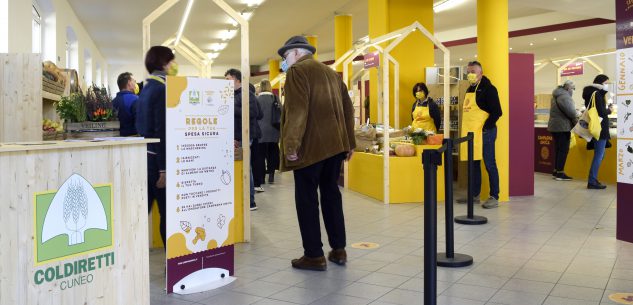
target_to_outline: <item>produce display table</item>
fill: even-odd
[[[390,157],[390,194],[389,203],[419,203],[423,202],[424,194],[424,173],[422,165],[421,154],[424,149],[438,149],[442,145],[418,145],[416,148],[416,155],[412,157],[400,157],[394,156]],[[353,191],[366,195],[382,202],[384,197],[383,186],[384,181],[383,168],[383,155],[357,152],[353,156],[348,165],[348,188]],[[437,176],[437,185],[438,183],[437,195],[438,201],[444,200],[444,165],[438,167]]]
[[[126,141],[80,142],[43,142],[0,144],[0,165],[4,173],[0,177],[2,192],[0,220],[0,304],[132,304],[149,305],[149,273],[146,160],[146,144],[158,141],[150,139]]]

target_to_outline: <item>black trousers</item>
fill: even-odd
[[[563,172],[565,166],[566,160],[569,150],[570,141],[571,133],[569,132],[552,132],[554,140],[555,152],[555,171],[559,172]]]
[[[148,153],[147,157],[148,197],[148,213],[151,212],[152,204],[154,200],[158,200],[157,201],[160,217],[160,231],[161,237],[166,247],[166,188],[160,189],[156,187],[156,183],[160,177],[159,170],[158,159],[156,155]]]
[[[265,174],[274,175],[275,170],[279,169],[279,145],[276,143],[268,142],[266,143],[253,143],[252,163],[254,179],[254,185],[258,187],[265,183]]]
[[[346,238],[342,199],[338,184],[341,166],[346,154],[342,153],[301,169],[294,170],[295,188],[295,201],[299,225],[303,243],[304,255],[310,257],[319,257],[325,255],[322,248],[319,213],[319,199],[318,188],[320,195],[320,201],[323,220],[328,236],[329,245],[334,249],[344,248],[346,244]]]

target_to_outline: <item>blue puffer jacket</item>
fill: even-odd
[[[137,103],[136,129],[140,135],[146,138],[155,138],[160,139],[160,143],[152,143],[148,144],[148,152],[157,154],[159,166],[159,170],[165,170],[166,164],[166,88],[164,83],[152,78],[148,78]],[[151,74],[163,80],[165,79],[165,73],[160,71]]]
[[[118,112],[118,117],[120,124],[120,136],[130,136],[138,134],[135,126],[136,112],[136,104],[139,97],[132,92],[128,91],[122,91],[117,93],[117,95],[113,101],[113,105],[114,109]]]

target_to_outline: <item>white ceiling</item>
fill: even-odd
[[[277,57],[275,52],[290,36],[301,34],[318,36],[318,49],[320,53],[334,52],[334,17],[336,13],[353,14],[353,31],[355,40],[368,34],[367,0],[266,0],[255,12],[250,23],[250,53],[252,65],[265,64],[269,58]],[[109,64],[125,64],[142,63],[142,20],[164,1],[160,0],[67,0]],[[522,18],[556,12],[565,17],[565,21],[598,18],[615,19],[615,1],[575,0],[509,0],[509,19]],[[195,4],[184,35],[205,51],[212,42],[221,42],[218,37],[219,31],[230,28],[228,16],[211,1],[197,0]],[[435,15],[435,33],[474,26],[476,22],[476,0],[468,0],[463,5]],[[532,41],[539,44],[553,41],[551,35],[556,35],[565,40],[582,39],[584,34],[605,35],[614,33],[613,25],[563,31],[570,34],[554,33],[535,35],[511,39],[510,44],[520,48]],[[152,24],[152,44],[160,44],[176,32],[187,1],[182,0]],[[240,58],[240,45],[239,36],[233,38],[215,61],[216,65],[238,65]],[[224,0],[238,11],[246,9],[246,0]],[[455,48],[464,52],[457,56],[474,56],[475,45]],[[547,24],[558,24],[561,20],[547,20]],[[463,39],[469,36],[466,30]],[[530,51],[526,46],[522,51]]]

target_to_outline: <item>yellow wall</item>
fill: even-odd
[[[336,15],[335,18],[335,59],[337,59],[344,55],[346,52],[352,48],[353,39],[352,16],[350,15]],[[343,64],[336,67],[336,72],[343,72]],[[349,69],[349,73],[351,74],[353,70]],[[351,64],[349,67],[351,68]]]
[[[585,141],[572,133],[572,136],[575,136],[577,145],[570,149],[567,159],[564,171],[575,180],[583,181],[587,181],[590,166],[594,155],[594,150],[586,150],[586,141]],[[617,150],[616,148],[617,138],[613,138],[609,141],[613,144],[613,147],[606,149],[604,157],[598,175],[598,179],[600,182],[613,184],[617,183]]]
[[[401,128],[411,124],[411,106],[414,101],[411,91],[415,83],[425,81],[425,68],[434,65],[434,45],[422,34],[416,31],[403,40],[391,53],[400,65],[400,97],[399,116]],[[402,28],[408,26],[417,21],[433,34],[434,30],[433,1],[429,0],[369,0],[369,37],[374,38]],[[382,121],[382,118],[377,119],[377,74],[373,67],[370,76],[370,108],[371,122]],[[391,82],[390,89],[390,121],[395,123],[393,97],[395,88],[393,84],[393,69],[389,69]]]
[[[306,38],[309,44],[315,47],[317,50],[314,54],[314,58],[317,59],[318,59],[318,37],[316,36],[306,36]]]
[[[477,26],[478,42],[478,59],[482,64],[484,74],[493,82],[499,93],[499,97],[503,114],[497,123],[496,158],[500,184],[500,201],[507,201],[509,197],[509,68],[508,15],[508,0],[477,0],[477,9],[478,22]],[[489,194],[488,178],[485,174],[485,167],[482,161],[482,185],[481,198],[487,198]]]

